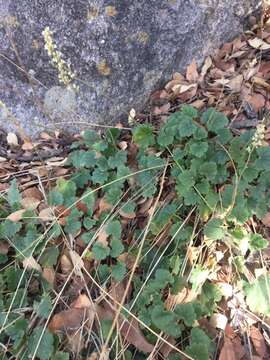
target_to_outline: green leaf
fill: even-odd
[[[11,337],[11,338],[14,342],[13,344],[13,348],[16,349],[22,340],[27,330],[28,324],[28,322],[23,318],[18,318],[11,326],[7,326],[6,330],[5,331],[7,335]]]
[[[222,294],[219,288],[214,284],[209,283],[211,282],[206,281],[203,285],[202,289],[201,294],[198,300],[200,303],[204,308],[205,315],[210,316],[211,316],[216,309],[217,305],[217,303],[221,300],[222,296]]]
[[[121,234],[122,230],[120,221],[116,220],[112,220],[114,221],[110,221],[108,225],[106,227],[106,232],[108,236],[112,236],[112,239],[119,240],[121,238]]]
[[[190,149],[190,153],[195,156],[199,158],[203,157],[207,151],[208,149],[208,144],[205,142],[195,142],[191,144]]]
[[[59,251],[58,247],[54,246],[53,246],[46,248],[44,251],[41,255],[40,260],[40,264],[44,267],[51,267],[57,264],[57,260],[59,255]]]
[[[52,334],[46,329],[42,326],[38,327],[36,327],[33,331],[32,335],[28,337],[28,351],[30,355],[31,356],[32,356],[36,353],[37,358],[41,360],[48,360],[52,356],[54,349],[54,338]]]
[[[189,118],[194,118],[198,117],[198,110],[194,107],[190,105],[183,105],[181,108],[181,113],[185,115],[191,117]]]
[[[172,144],[174,140],[174,136],[167,133],[166,134],[165,128],[164,130],[160,130],[157,139],[157,143],[162,147],[166,147]]]
[[[185,348],[185,352],[195,360],[209,360],[209,353],[207,348],[205,344],[199,343],[198,344],[194,343],[195,344],[190,345]]]
[[[110,252],[110,251],[109,247],[105,246],[98,242],[97,242],[93,245],[92,249],[93,255],[96,260],[99,261],[106,259]]]
[[[218,133],[219,130],[224,128],[228,125],[229,121],[227,117],[222,113],[218,112],[213,108],[209,108],[209,109],[205,111],[202,115],[202,119],[203,123],[205,123],[209,131],[216,133]]]
[[[204,331],[197,327],[191,330],[191,345],[184,349],[186,353],[194,358],[194,360],[208,360],[209,358],[209,354],[211,346],[211,339],[206,335]]]
[[[196,131],[197,127],[194,123],[191,118],[184,116],[181,120],[178,127],[178,130],[180,138],[192,136]]]
[[[96,224],[96,220],[95,220],[90,217],[85,217],[87,218],[84,218],[83,222],[83,226],[84,226],[86,230],[88,230],[92,229],[95,224]]]
[[[79,150],[75,150],[77,151],[73,151],[69,156],[69,160],[75,168],[79,169],[84,167],[89,168],[94,167],[96,163],[96,152],[94,151],[89,151]]]
[[[48,195],[48,201],[49,205],[57,206],[58,205],[62,205],[64,202],[64,198],[62,194],[58,191],[52,190],[54,191],[50,191]]]
[[[184,304],[178,304],[175,308],[175,312],[179,320],[183,320],[186,326],[191,327],[193,327],[192,326],[197,318],[196,311],[195,313],[194,307],[192,303],[186,303]]]
[[[118,260],[116,264],[111,266],[112,272],[112,277],[117,281],[122,281],[124,278],[126,274],[126,270],[127,271],[125,263],[122,262]]]
[[[127,152],[122,150],[120,150],[113,156],[109,157],[108,162],[109,167],[112,169],[117,168],[121,166],[126,163],[127,159]]]
[[[16,233],[19,232],[22,227],[22,224],[13,222],[7,219],[0,225],[0,237],[3,238],[13,238]]]
[[[204,235],[208,238],[212,240],[219,240],[223,238],[225,234],[225,231],[223,225],[223,221],[222,219],[214,218],[210,220],[209,220],[207,224],[205,225],[204,230]]]
[[[122,243],[119,239],[113,239],[111,242],[110,246],[111,246],[110,256],[115,258],[119,256],[124,250],[124,247]]]
[[[217,167],[216,163],[212,162],[204,162],[200,167],[200,171],[199,171],[201,175],[203,175],[207,178],[211,180],[212,180],[216,177],[217,173]]]
[[[267,247],[269,243],[267,240],[262,237],[262,235],[258,234],[252,234],[250,235],[250,239],[249,246],[250,244],[250,249],[256,251],[262,250],[266,248],[268,248]]]
[[[260,170],[269,170],[270,166],[270,147],[268,146],[266,147],[261,147],[257,148],[257,152],[259,157],[256,161],[255,164],[256,168]]]
[[[98,168],[97,168],[93,171],[92,176],[92,180],[94,184],[98,184],[102,185],[105,184],[108,179],[108,173],[107,171],[103,171]]]
[[[35,301],[33,306],[35,311],[39,317],[46,319],[48,318],[52,309],[52,303],[50,298],[48,294],[44,294],[40,302]]]
[[[15,205],[19,204],[21,200],[21,196],[19,192],[16,179],[13,179],[11,182],[11,184],[8,191],[8,197],[7,197],[9,205],[13,207]]]
[[[60,351],[57,351],[53,357],[52,356],[52,360],[69,360],[69,358],[70,358],[68,353]]]
[[[152,308],[151,315],[151,319],[153,324],[159,329],[163,331],[168,335],[176,337],[180,336],[181,332],[181,328],[177,323],[177,318],[175,314],[171,311],[165,310],[163,306],[164,305],[157,305]]]
[[[147,124],[143,124],[141,125],[140,125],[133,130],[133,138],[134,142],[143,148],[149,147],[155,143],[155,141],[153,133],[153,128],[151,125]]]
[[[270,316],[270,300],[269,296],[270,282],[270,276],[268,275],[262,275],[256,279],[253,284],[246,284],[246,286],[244,286],[244,292],[246,295],[246,300],[248,307],[249,305],[250,310],[256,313],[261,314],[268,316]]]
[[[177,179],[185,188],[187,190],[194,186],[195,184],[195,180],[194,173],[190,170],[185,170],[181,172],[177,178]]]

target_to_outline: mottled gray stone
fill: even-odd
[[[0,98],[9,108],[29,134],[41,130],[43,126],[51,127],[60,123],[69,124],[97,123],[112,124],[125,118],[132,107],[136,109],[142,108],[150,93],[163,83],[175,71],[182,71],[194,57],[200,63],[205,56],[222,43],[231,39],[241,31],[245,17],[260,3],[256,0],[66,0],[0,0]],[[54,39],[65,60],[70,63],[77,76],[76,83],[80,89],[75,98],[70,96],[71,105],[66,103],[68,97],[65,89],[59,89],[58,75],[45,50],[42,32],[47,25],[54,33]],[[13,124],[7,121],[2,111],[0,115],[0,124],[6,128],[12,128]],[[62,106],[60,113],[54,111],[51,107],[58,103]]]

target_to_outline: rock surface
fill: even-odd
[[[18,124],[31,134],[40,131],[44,127],[83,126],[90,123],[97,124],[111,124],[127,118],[130,108],[141,109],[151,92],[161,85],[175,71],[181,71],[195,58],[199,62],[221,44],[231,39],[242,30],[244,19],[258,5],[258,0],[95,0],[0,0],[0,99],[10,111],[4,109],[0,110],[0,125],[8,129],[15,129]],[[77,92],[60,87],[58,73],[45,50],[42,32],[47,25],[53,33],[53,38],[64,59],[76,76],[74,83],[80,88]]]

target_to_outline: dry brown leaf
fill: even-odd
[[[240,74],[231,79],[229,81],[226,85],[228,87],[233,91],[238,92],[240,92],[242,86],[243,80],[243,76],[244,75]]]
[[[227,359],[233,360],[237,360],[236,356],[235,355],[235,351],[233,345],[232,340],[228,338],[225,335],[224,343],[219,356],[219,360],[229,360]]]
[[[164,359],[168,358],[169,354],[174,350],[170,345],[164,342],[163,341],[160,347],[159,352],[160,353],[162,354]],[[174,346],[176,344],[176,340],[172,337],[170,337],[167,339],[167,343],[168,342]]]
[[[124,340],[133,345],[139,350],[146,353],[150,353],[154,348],[154,346],[148,342],[142,332],[136,319],[133,318],[129,321],[120,316],[118,320],[118,326],[121,334]],[[115,316],[115,312],[112,307],[110,307],[106,302],[102,305],[97,306],[97,311],[98,315],[101,320],[108,319],[112,320]]]
[[[105,199],[105,197],[104,197],[100,199],[99,198],[98,205],[98,209],[95,214],[95,218],[98,219],[99,219],[100,215],[104,212],[110,210],[112,207],[112,205],[108,203]]]
[[[223,331],[225,330],[228,320],[226,316],[220,313],[216,313],[212,315],[210,319],[210,325],[214,327],[215,328],[219,329]]]
[[[267,89],[268,90],[270,90],[270,84],[260,77],[256,76],[253,76],[252,79],[255,84],[259,86],[261,86]]]
[[[201,109],[205,106],[205,100],[202,100],[198,99],[196,100],[190,104],[192,106],[200,110]]]
[[[212,64],[212,60],[210,56],[207,56],[202,67],[200,77],[200,81],[202,81],[207,73],[208,71],[211,67],[213,63]]]
[[[78,330],[86,320],[87,318],[87,309],[71,308],[73,309],[66,310],[54,315],[48,326],[51,331],[54,332],[60,331],[67,332]]]
[[[23,267],[28,270],[37,270],[38,272],[42,272],[42,268],[41,267],[38,263],[33,257],[34,256],[32,256],[25,258],[23,261]]]
[[[93,305],[89,298],[86,294],[82,294],[78,296],[78,297],[71,305],[72,308],[79,308],[79,309],[83,308],[92,307]]]
[[[66,334],[67,338],[67,349],[74,354],[75,358],[79,358],[79,353],[84,349],[85,345],[85,341],[80,330],[75,330],[77,331],[68,331],[70,332]]]
[[[197,64],[195,59],[194,58],[192,62],[187,68],[186,75],[186,79],[191,82],[196,82],[199,78],[199,76],[197,68]]]
[[[136,217],[136,213],[135,212],[127,213],[122,210],[119,210],[119,212],[120,216],[121,216],[128,219],[134,219]]]
[[[36,187],[32,187],[25,189],[22,193],[22,197],[25,198],[34,198],[41,201],[43,198],[42,192]]]
[[[22,144],[22,150],[26,151],[30,151],[34,149],[34,145],[30,142],[26,141]]]
[[[51,221],[55,220],[55,216],[52,208],[48,207],[49,208],[42,209],[39,214],[39,218],[43,221],[45,222],[50,221]]]
[[[9,250],[10,246],[8,242],[1,239],[0,244],[0,254],[4,255],[8,255],[7,254]]]
[[[32,197],[24,197],[26,198],[22,198],[20,202],[23,208],[29,210],[35,210],[38,206],[40,204],[40,200],[37,199]]]
[[[13,146],[15,147],[19,145],[17,135],[14,133],[10,132],[7,134],[7,138],[6,139],[9,146]]]
[[[264,96],[258,93],[254,93],[253,95],[248,95],[245,100],[253,107],[256,112],[258,112],[265,104],[265,100]]]
[[[51,267],[46,267],[48,268],[44,268],[42,274],[43,278],[51,285],[52,285],[52,287],[54,286],[55,278],[55,272],[53,268]]]
[[[267,43],[261,39],[257,37],[256,38],[250,39],[248,40],[248,44],[252,47],[256,49],[265,50],[269,50],[270,48],[270,44]]]
[[[65,310],[59,313],[54,315],[48,326],[52,332],[64,331],[71,332],[78,330],[82,326],[87,326],[88,329],[91,329],[96,313],[96,307],[94,306],[86,295],[81,294],[72,304],[70,310]]]
[[[270,212],[269,212],[261,219],[263,220],[261,220],[264,225],[268,227],[270,227]]]
[[[97,239],[96,241],[100,243],[105,246],[108,246],[108,234],[107,234],[105,229],[104,228],[100,228],[102,229],[98,232]]]
[[[63,254],[60,259],[60,263],[61,269],[63,274],[68,274],[72,271],[73,267],[73,265],[71,261],[68,257],[67,255]]]
[[[177,85],[178,89],[177,91],[173,91],[177,94],[182,94],[190,90],[196,88],[197,90],[197,84],[192,83],[194,84],[189,84]]]
[[[267,353],[267,349],[266,344],[264,338],[259,329],[254,326],[251,326],[250,331],[250,335],[252,342],[257,354],[262,358],[266,357]]]
[[[122,150],[126,150],[128,146],[128,143],[125,141],[120,141],[118,144],[119,148]]]
[[[21,220],[22,219],[24,214],[26,210],[24,209],[20,209],[22,210],[18,210],[14,212],[9,215],[8,215],[6,219],[7,219],[13,222],[17,222]]]
[[[185,77],[180,73],[179,72],[175,72],[173,75],[173,80],[177,80],[181,82],[185,81]]]

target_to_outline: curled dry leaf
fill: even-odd
[[[226,316],[222,314],[218,313],[216,313],[212,315],[210,319],[210,325],[213,326],[213,327],[224,331],[226,327],[228,320]]]
[[[104,212],[110,210],[112,207],[112,205],[106,202],[105,198],[104,197],[100,199],[99,198],[98,204],[98,208],[95,214],[95,218],[98,219],[99,219],[100,215]]]
[[[22,210],[18,210],[14,212],[7,216],[7,219],[13,222],[17,222],[21,220],[22,219],[24,214],[26,210],[24,209],[20,209]]]
[[[55,219],[55,217],[54,212],[52,208],[48,207],[49,208],[42,209],[39,214],[39,218],[43,221],[45,222],[50,221],[56,220]]]
[[[234,347],[231,339],[225,336],[224,343],[220,353],[219,360],[229,360],[227,359],[233,360],[237,360],[235,353]]]
[[[37,209],[38,205],[40,204],[40,200],[37,199],[32,197],[24,197],[26,198],[22,198],[20,202],[23,208],[29,210],[33,210]]]
[[[186,79],[191,82],[196,82],[198,80],[199,76],[197,68],[197,65],[195,60],[194,58],[192,62],[187,68],[186,75]]]
[[[101,228],[99,232],[98,231],[97,240],[95,240],[105,246],[109,245],[108,244],[108,234],[106,232],[105,228]]]
[[[72,270],[73,269],[73,265],[71,261],[67,255],[63,254],[60,259],[60,264],[61,270],[63,274],[69,274]]]
[[[7,134],[7,138],[6,139],[9,146],[13,146],[15,147],[19,145],[18,140],[18,139],[15,133],[10,132]]]
[[[52,267],[48,267],[43,269],[42,274],[43,278],[51,285],[52,285],[52,287],[54,286],[55,278],[55,272],[53,268]]]
[[[252,47],[256,49],[265,50],[269,50],[270,48],[270,44],[269,44],[261,39],[257,37],[253,39],[249,39],[248,42],[248,44]]]
[[[226,86],[230,88],[232,91],[236,92],[240,92],[242,86],[243,80],[243,76],[244,75],[240,74],[234,77],[235,78],[230,79]]]
[[[28,270],[37,270],[38,272],[42,272],[42,268],[41,267],[38,263],[34,258],[35,257],[31,256],[26,258],[23,260],[23,267]]]
[[[136,216],[135,212],[127,213],[122,210],[119,210],[119,212],[120,216],[121,216],[127,219],[134,219]]]
[[[207,56],[202,67],[201,71],[200,80],[202,81],[210,68],[211,68],[212,64],[212,60],[210,56]]]
[[[75,274],[79,276],[82,276],[82,271],[80,270],[84,267],[84,263],[81,257],[78,253],[73,250],[70,250],[69,253],[69,255],[74,267]]]
[[[263,336],[259,329],[254,326],[251,326],[250,331],[250,336],[255,349],[257,354],[259,355],[261,359],[265,358],[267,354],[267,349],[265,341]]]

